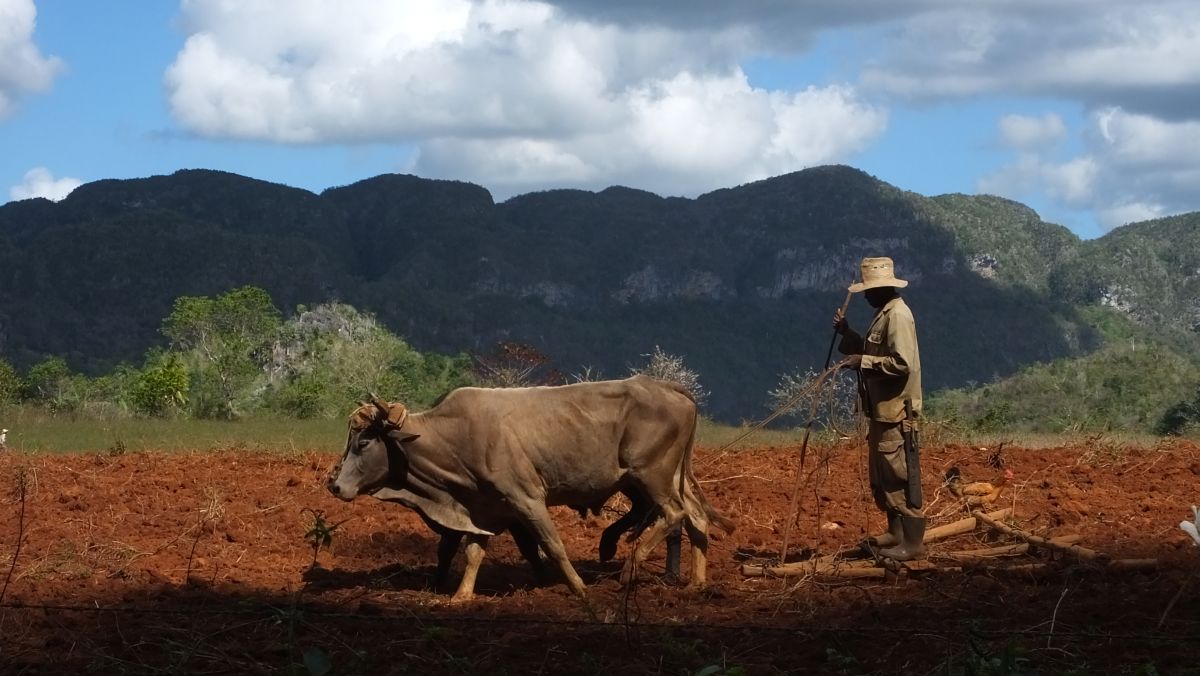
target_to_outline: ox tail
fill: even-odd
[[[684,396],[694,404],[696,403],[695,395],[688,389],[675,381],[655,379],[659,382]]]
[[[692,466],[692,458],[695,446],[695,442],[699,421],[698,412],[694,419],[692,432],[685,451],[683,472],[680,479],[680,490],[681,496],[685,488],[684,481],[689,482],[697,499],[704,510],[706,515],[711,523],[715,524],[727,534],[732,534],[737,524],[716,510],[708,501],[704,495],[700,485],[694,474]]]

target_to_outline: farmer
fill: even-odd
[[[866,544],[879,548],[882,556],[901,561],[924,557],[925,518],[921,510],[920,479],[914,423],[922,408],[921,371],[914,317],[898,291],[908,283],[895,277],[892,258],[864,258],[861,264],[862,281],[852,284],[848,290],[852,293],[861,292],[876,312],[864,338],[850,327],[841,309],[835,313],[833,324],[841,339],[838,346],[840,352],[849,356],[842,362],[843,368],[858,370],[862,410],[869,420],[868,453],[870,485],[876,505],[887,514],[889,532],[869,538]]]

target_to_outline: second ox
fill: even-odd
[[[411,415],[402,404],[378,401],[361,407],[351,416],[345,452],[328,483],[329,490],[344,501],[366,494],[416,509],[431,526],[466,534],[467,566],[455,599],[469,598],[490,536],[516,524],[529,530],[576,594],[585,595],[585,587],[569,560],[546,508],[556,505],[600,505],[617,491],[638,497],[655,512],[656,519],[631,554],[622,572],[622,583],[629,583],[638,565],[670,531],[684,526],[693,550],[691,585],[706,584],[707,527],[710,520],[729,533],[734,525],[706,502],[690,469],[697,417],[695,402],[681,386],[639,375],[623,380],[585,383],[562,386],[503,389],[461,388],[453,391],[432,409]]]

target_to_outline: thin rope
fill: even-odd
[[[830,374],[840,368],[840,363],[823,372],[810,384],[785,402],[764,419],[753,425],[733,440],[720,447],[714,454],[696,462],[697,467],[713,462],[725,456],[732,447],[758,431],[782,415],[788,412],[805,397],[813,393],[821,387]],[[812,424],[818,399],[813,396],[813,403],[810,407],[808,425]]]

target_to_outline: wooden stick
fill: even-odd
[[[1102,569],[1113,571],[1133,571],[1152,570],[1157,568],[1158,563],[1157,559],[1117,559],[1103,562]],[[1049,572],[1059,569],[1058,565],[1050,563],[1030,563],[1009,566],[987,567],[988,572],[998,571],[1018,573],[1034,573]],[[1089,570],[1085,567],[1078,570]]]
[[[976,529],[979,524],[975,516],[970,516],[957,521],[927,530],[923,541],[927,543],[970,532]],[[1007,508],[988,513],[987,516],[996,520],[1000,520],[1010,517],[1012,509]]]
[[[815,574],[825,574],[838,569],[863,569],[876,567],[874,560],[866,559],[853,561],[827,562],[814,560],[771,566],[766,566],[754,564],[742,564],[743,575],[750,577],[775,576],[788,577]]]
[[[1111,558],[1106,554],[1074,544],[1062,544],[1046,538],[1035,535],[1001,522],[990,515],[974,510],[973,515],[981,522],[1002,533],[1020,538],[1030,544],[1044,547],[1071,554],[1085,560],[1092,561],[1106,561]]]
[[[1055,564],[1042,562],[1007,565],[985,565],[982,560],[964,562],[964,566],[941,566],[927,560],[902,562],[888,561],[882,566],[877,566],[871,561],[834,565],[827,564],[802,568],[795,565],[768,567],[743,565],[743,574],[752,577],[791,577],[818,576],[844,579],[885,578],[889,573],[960,573],[965,571],[995,573],[1034,574],[1053,572],[1061,567]],[[1103,562],[1103,569],[1115,571],[1141,571],[1157,569],[1158,559],[1120,559]]]
[[[936,557],[968,562],[980,560],[1022,555],[1027,553],[1030,547],[1028,543],[1017,544],[970,550],[964,550],[942,553],[931,553]]]
[[[942,553],[932,553],[932,556],[967,562],[983,559],[1016,556],[1028,553],[1032,547],[1027,541],[1017,544],[969,550],[964,550]],[[1068,535],[1052,538],[1051,541],[1058,544],[1069,545],[1076,543],[1082,538],[1078,535]]]
[[[973,517],[967,517],[948,524],[928,529],[925,534],[924,542],[927,543],[971,532],[977,528],[977,520]]]
[[[847,563],[831,564],[827,563],[814,565],[810,562],[800,562],[777,566],[763,566],[746,564],[742,566],[743,575],[749,577],[799,577],[811,575],[829,576],[847,578],[872,577],[886,577],[887,569],[876,566],[874,561],[866,560]]]
[[[766,566],[758,564],[742,564],[743,576],[758,577],[766,575],[791,576],[812,574],[816,571],[823,571],[825,566],[836,564],[845,566],[845,562],[838,563],[841,553],[836,553],[802,561],[778,564],[773,566]],[[928,543],[971,532],[978,527],[978,520],[973,516],[927,530],[923,542]],[[1013,512],[1007,508],[988,513],[987,516],[993,519],[1005,519]],[[784,573],[793,569],[798,572]]]

